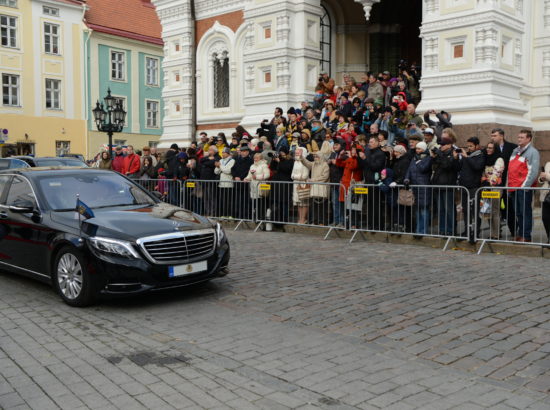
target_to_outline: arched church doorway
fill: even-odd
[[[322,0],[321,34],[322,70],[330,72],[337,84],[341,81],[343,74],[350,74],[358,80],[368,71],[378,72],[389,71],[393,74],[398,73],[399,67],[404,65],[420,67],[422,55],[422,43],[420,37],[420,27],[422,23],[422,0],[383,0],[373,5],[368,22],[362,4],[354,0]]]

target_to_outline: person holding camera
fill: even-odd
[[[467,140],[467,151],[463,148],[454,149],[453,157],[459,159],[460,169],[458,177],[459,185],[466,188],[469,193],[470,200],[468,203],[468,195],[462,194],[462,204],[463,216],[465,223],[465,229],[461,235],[464,236],[468,235],[470,242],[474,242],[474,233],[471,227],[475,212],[475,202],[479,203],[479,198],[476,197],[476,192],[481,185],[481,180],[484,170],[486,162],[485,156],[480,147],[480,140],[476,137],[472,137]],[[480,215],[476,215],[478,233],[481,225]]]
[[[424,121],[427,125],[435,130],[435,134],[438,139],[441,139],[443,130],[447,128],[452,128],[451,118],[451,114],[444,111],[438,113],[433,109],[424,113]],[[437,119],[437,122],[431,119],[429,115],[435,115]]]
[[[457,156],[453,151],[453,145],[451,139],[447,138],[442,138],[440,148],[432,147],[430,154],[432,158],[432,168],[433,172],[431,180],[431,185],[446,186],[451,186],[448,188],[441,187],[435,188],[437,200],[436,200],[438,216],[439,234],[445,236],[454,236],[456,233],[456,211],[454,195],[455,195],[455,187],[457,183],[458,173],[460,169],[460,162]]]
[[[432,201],[432,192],[430,188],[426,187],[430,183],[430,179],[432,172],[432,159],[427,150],[427,146],[425,142],[421,141],[414,146],[414,156],[410,163],[409,168],[405,177],[404,183],[407,188],[409,184],[422,186],[418,187],[414,187],[413,190],[415,198],[416,234],[428,234],[430,223],[430,212],[429,208]]]

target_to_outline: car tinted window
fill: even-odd
[[[11,183],[6,201],[6,205],[11,206],[13,205],[16,206],[26,203],[30,200],[36,207],[36,199],[29,183],[27,180],[19,176],[15,176]]]
[[[0,175],[0,199],[4,198],[3,197],[4,190],[5,190],[10,179],[10,176],[6,175]]]
[[[27,163],[21,160],[12,158],[10,159],[0,159],[0,169],[5,169],[24,168],[28,168],[29,166]]]
[[[76,167],[86,166],[86,164],[77,159],[65,158],[67,159],[52,159],[36,158],[35,160],[36,166],[40,167],[47,166],[78,166]]]
[[[81,201],[91,208],[132,205],[152,205],[156,203],[143,189],[116,173],[86,173],[82,174],[47,175],[39,177],[38,187],[48,203],[49,207],[54,210],[67,210],[76,208],[77,194]]]

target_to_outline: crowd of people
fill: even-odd
[[[130,145],[125,155],[118,146],[112,158],[104,152],[96,164],[101,168],[109,168],[139,180],[191,181],[218,181],[195,189],[193,196],[201,208],[196,210],[214,216],[230,216],[243,219],[263,219],[268,211],[273,221],[287,222],[295,212],[298,224],[323,224],[349,228],[366,227],[372,230],[395,230],[423,235],[430,233],[447,236],[466,235],[473,239],[473,227],[481,228],[480,213],[488,215],[491,239],[501,238],[502,223],[505,219],[513,241],[532,241],[532,213],[533,191],[521,189],[550,181],[550,165],[539,174],[540,153],[534,148],[532,131],[522,129],[517,136],[517,144],[506,140],[504,131],[499,128],[492,130],[490,140],[483,148],[478,137],[470,137],[464,147],[457,146],[457,136],[452,126],[450,113],[432,110],[420,115],[415,110],[420,97],[414,73],[402,70],[395,78],[388,72],[366,75],[361,83],[349,76],[344,76],[344,86],[339,86],[325,73],[321,76],[313,102],[302,102],[299,108],[275,109],[273,118],[264,120],[253,134],[239,125],[228,139],[223,132],[213,136],[201,131],[199,139],[182,148],[175,144],[161,157],[154,148],[144,147],[139,156]],[[173,184],[154,185],[173,203],[181,203],[181,190]],[[482,199],[475,195],[480,187],[495,188],[509,186],[498,199]],[[346,204],[351,184],[368,184],[371,191],[363,198],[352,198],[351,204]],[[543,202],[543,219],[546,214],[545,228],[550,231],[550,203]],[[270,181],[277,182],[271,192],[262,190],[261,184]],[[457,219],[463,220],[463,232],[457,232]],[[410,187],[408,195],[400,194]],[[250,215],[253,210],[261,214]],[[458,191],[470,193],[457,195]]]

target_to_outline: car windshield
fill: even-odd
[[[17,159],[0,159],[0,169],[4,169],[23,168],[28,168],[29,166],[27,163],[21,160]]]
[[[138,205],[147,206],[153,205],[157,202],[141,188],[132,182],[115,173],[93,173],[88,174],[62,174],[41,176],[38,181],[39,188],[51,209],[55,211],[75,210],[77,197],[90,208],[105,208],[109,207]]]
[[[35,158],[34,161],[37,167],[61,166],[67,166],[86,167],[87,165],[81,161],[75,158]]]

